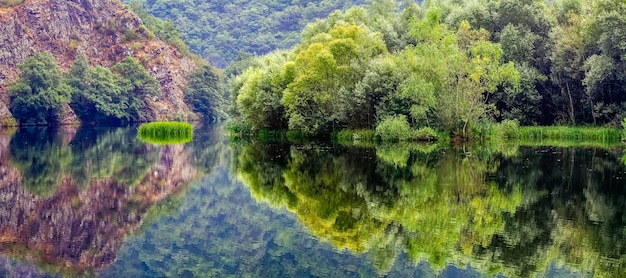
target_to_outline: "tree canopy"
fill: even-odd
[[[40,52],[27,59],[22,63],[18,65],[21,72],[19,80],[10,86],[9,90],[11,102],[10,108],[13,115],[21,124],[46,124],[59,122],[64,110],[64,104],[70,103],[71,88],[66,82],[61,71],[53,57],[50,53],[44,52]]]
[[[208,1],[138,0],[136,4],[141,4],[149,14],[173,22],[164,24],[171,24],[177,26],[184,41],[189,45],[191,52],[198,54],[215,66],[222,68],[226,68],[230,62],[234,60],[240,52],[247,52],[262,55],[277,49],[284,49],[292,47],[300,41],[300,30],[308,23],[327,16],[332,12],[338,9],[344,10],[356,5],[364,5],[367,1],[361,0],[340,1],[336,0],[311,1],[296,1],[274,0],[229,2],[230,1]],[[168,27],[158,29],[166,31],[173,29]],[[134,1],[126,0],[123,2],[130,3]]]
[[[268,128],[288,128],[311,134],[328,134],[341,129],[374,129],[384,118],[405,116],[412,128],[429,127],[445,131],[454,136],[469,137],[483,129],[486,123],[511,120],[524,124],[586,124],[618,126],[626,114],[625,35],[620,32],[626,29],[625,2],[606,0],[565,0],[553,1],[533,0],[425,1],[421,4],[380,0],[371,2],[369,7],[353,7],[344,12],[336,11],[324,19],[312,22],[303,29],[301,43],[288,51],[279,51],[252,59],[247,70],[235,69],[239,74],[232,83],[231,90],[234,117],[255,129]]]

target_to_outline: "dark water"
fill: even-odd
[[[207,127],[197,128],[192,142],[182,145],[154,146],[137,140],[136,128],[92,128],[0,130],[0,276],[17,277],[97,276],[102,277],[473,277],[493,276],[518,277],[621,277],[626,271],[626,226],[623,148],[524,147],[516,145],[456,148],[410,144],[364,148],[306,144],[300,145],[245,143],[229,143],[219,128]]]

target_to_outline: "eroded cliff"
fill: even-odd
[[[158,120],[181,118],[192,119],[196,117],[183,100],[182,89],[186,83],[188,76],[196,67],[192,59],[183,55],[173,47],[156,38],[134,35],[146,32],[140,18],[117,0],[26,0],[21,4],[6,8],[0,8],[0,89],[0,121],[12,117],[8,108],[8,86],[19,78],[18,64],[37,52],[46,51],[52,53],[61,68],[68,69],[76,57],[82,54],[86,56],[92,66],[98,65],[109,67],[130,55],[140,61],[153,77],[157,79],[161,86],[162,95],[147,100],[151,114]],[[65,122],[74,121],[73,113],[69,112]]]

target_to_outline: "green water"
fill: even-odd
[[[106,277],[482,277],[618,277],[626,272],[626,227],[623,148],[520,147],[515,145],[457,148],[409,144],[380,146],[375,148],[351,148],[328,144],[285,144],[229,143],[219,128],[197,126],[191,143],[163,146],[144,143],[137,139],[137,128],[22,129],[16,132],[0,131],[0,276],[19,277],[93,276]]]

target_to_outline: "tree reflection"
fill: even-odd
[[[242,181],[249,186],[254,197],[275,207],[287,207],[315,236],[331,241],[336,248],[368,254],[381,273],[388,273],[400,251],[406,254],[416,263],[426,258],[435,269],[442,270],[449,264],[478,267],[486,273],[500,273],[515,277],[526,277],[545,272],[552,262],[577,271],[601,276],[624,271],[626,247],[624,240],[626,226],[623,220],[624,202],[623,186],[624,166],[620,161],[621,150],[506,146],[470,147],[458,149],[415,145],[381,146],[376,148],[356,148],[249,144],[236,147],[234,169]]]
[[[0,166],[2,173],[0,188],[0,252],[8,256],[34,262],[45,272],[74,276],[90,273],[112,263],[126,235],[137,230],[148,221],[158,219],[158,214],[171,211],[171,204],[175,205],[185,191],[186,185],[198,175],[184,146],[149,146],[138,141],[131,128],[96,129],[90,128],[53,130],[49,129],[33,128],[18,131],[11,140],[11,134],[0,133]]]

